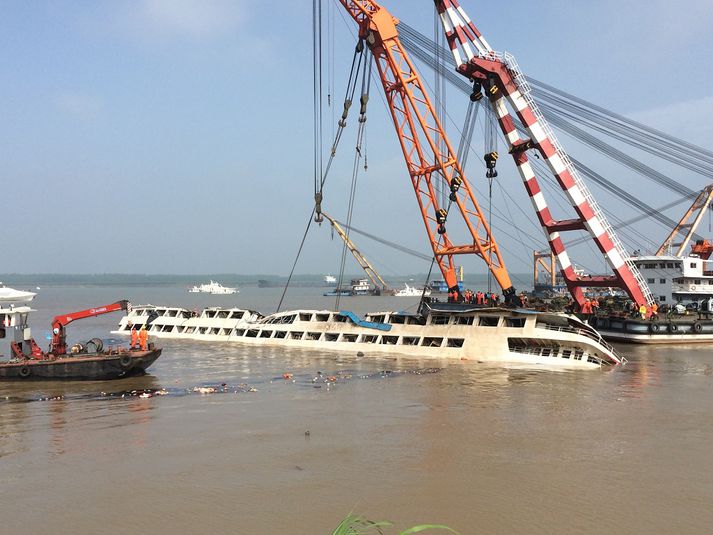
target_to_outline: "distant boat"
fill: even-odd
[[[239,293],[239,289],[232,287],[224,287],[219,283],[211,280],[209,284],[203,284],[199,286],[194,286],[188,290],[190,294],[191,293],[206,293],[216,295],[225,295]]]
[[[15,290],[16,289],[5,287],[0,281],[0,302],[10,303],[19,302],[28,302],[32,301],[37,294],[35,292]]]
[[[330,274],[328,274],[323,277],[323,278],[325,285],[329,285],[338,283],[336,278]]]
[[[399,290],[394,293],[394,296],[399,297],[413,297],[430,296],[431,292],[430,288],[421,289],[414,287],[405,284],[405,288]]]

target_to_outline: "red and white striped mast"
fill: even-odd
[[[531,96],[531,88],[512,55],[495,52],[456,0],[434,0],[459,73],[473,82],[475,91],[484,90],[498,119],[500,127],[510,146],[510,150],[552,251],[559,261],[561,272],[569,291],[580,307],[584,302],[583,287],[620,287],[639,306],[653,304],[653,296],[638,269],[633,263],[568,156],[560,144]],[[612,276],[580,276],[576,274],[560,233],[586,229],[613,271]],[[527,153],[531,150],[538,151],[564,192],[577,216],[571,219],[557,220],[553,218]],[[511,109],[529,138],[520,138]]]

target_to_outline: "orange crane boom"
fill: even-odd
[[[434,255],[450,291],[459,293],[454,255],[475,254],[484,260],[508,301],[514,297],[515,292],[496,241],[467,180],[450,142],[425,90],[424,85],[400,41],[397,28],[398,22],[387,10],[372,0],[339,0],[342,5],[359,26],[359,36],[369,48],[374,57],[411,180]],[[450,191],[450,204],[443,206],[439,203],[436,185],[440,180]],[[457,218],[457,228],[465,235],[458,244],[447,229],[448,218]]]
[[[55,355],[61,355],[66,353],[66,326],[70,323],[77,320],[109,313],[122,310],[128,310],[130,305],[128,300],[121,300],[111,304],[71,313],[58,315],[54,317],[52,321],[53,335],[49,352]]]

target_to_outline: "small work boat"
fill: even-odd
[[[94,338],[87,342],[75,344],[68,348],[65,341],[65,325],[77,319],[94,316],[119,310],[127,310],[129,302],[121,301],[113,304],[55,317],[53,321],[53,337],[49,350],[45,353],[32,338],[28,320],[29,313],[35,311],[27,306],[0,308],[0,380],[27,380],[31,379],[50,380],[57,379],[80,380],[97,380],[114,379],[145,374],[146,369],[160,356],[161,350],[150,343],[141,349],[130,349],[118,345],[106,347],[101,339]]]

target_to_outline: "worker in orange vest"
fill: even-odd
[[[132,350],[137,348],[138,343],[138,332],[133,324],[131,324],[131,342],[130,347]]]
[[[148,332],[145,325],[144,324],[139,332],[139,335],[140,347],[142,351],[146,351],[147,350],[148,340]]]

